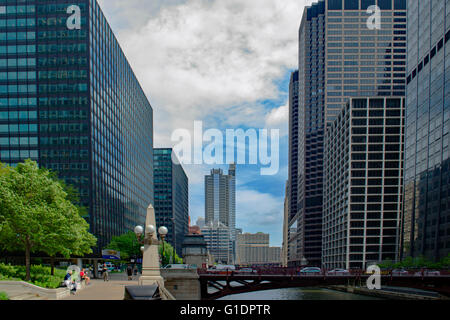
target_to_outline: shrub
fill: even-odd
[[[2,301],[9,300],[9,296],[5,293],[4,292],[0,292],[0,301]]]
[[[38,265],[32,265],[31,268],[31,278],[30,283],[42,287],[52,289],[58,288],[64,277],[66,273],[65,270],[55,269],[55,274],[53,277],[51,274],[51,268]],[[26,266],[15,266],[3,264],[0,264],[0,280],[24,280],[26,277]]]

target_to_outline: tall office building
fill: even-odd
[[[371,99],[352,98],[332,125],[327,131],[325,140],[323,242],[323,266],[328,269],[341,268],[364,269],[369,265],[388,260],[396,261],[399,257],[403,187],[404,123],[404,98],[380,98],[376,97]]]
[[[157,227],[164,226],[168,227],[167,241],[175,248],[178,255],[182,256],[182,245],[184,241],[184,237],[189,233],[189,208],[188,185],[188,178],[181,164],[176,164],[172,161],[172,157],[176,157],[171,148],[154,148],[154,194],[156,222]]]
[[[298,214],[288,224],[297,229],[296,236],[292,247],[296,246],[297,253],[290,265],[301,265],[301,260],[306,259],[309,265],[321,266],[322,246],[323,185],[324,142],[326,128],[336,120],[346,102],[352,97],[371,97],[375,96],[400,97],[405,96],[406,42],[406,0],[322,0],[305,9],[299,31],[299,123]],[[367,8],[376,3],[381,10],[380,29],[368,28],[368,19]]]
[[[290,215],[295,216],[297,213],[298,191],[298,165],[299,155],[298,151],[299,145],[299,81],[299,74],[297,70],[291,74],[289,89],[289,182],[289,193],[288,197],[289,201],[289,209]]]
[[[219,221],[225,225],[233,229],[236,227],[235,220],[236,211],[235,192],[236,178],[235,180],[236,167],[233,163],[229,168],[228,175],[225,175],[221,169],[215,169],[211,170],[211,174],[205,177],[205,223],[207,224],[213,221]]]
[[[416,257],[423,255],[436,261],[450,253],[450,211],[449,146],[450,116],[450,1],[428,0],[415,1],[408,0],[408,62],[406,106],[406,133],[404,217],[403,242],[403,255]]]
[[[211,170],[211,174],[205,177],[205,221],[206,225],[212,223],[219,222],[229,228],[231,240],[233,244],[233,260],[235,255],[236,227],[236,165],[232,163],[229,167],[228,173],[226,176],[221,169],[215,169]]]
[[[153,115],[152,108],[144,93],[99,6],[95,0],[80,0],[76,2],[81,11],[81,28],[70,30],[66,24],[70,15],[66,11],[74,2],[65,0],[51,1],[24,0],[12,1],[1,0],[0,5],[0,161],[14,166],[28,158],[38,161],[40,166],[56,171],[60,177],[80,191],[81,204],[89,208],[89,214],[86,218],[90,224],[91,230],[99,239],[97,248],[103,248],[113,236],[122,234],[145,222],[146,207],[153,202]]]

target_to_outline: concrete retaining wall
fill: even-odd
[[[191,269],[182,269],[178,270],[174,269],[161,269],[161,274],[165,281],[165,288],[178,300],[201,300],[201,290],[199,278],[197,270]]]
[[[50,289],[42,288],[32,284],[26,282],[20,281],[0,281],[0,292],[6,292],[10,298],[22,295],[30,294],[38,296],[44,299],[53,300],[59,300],[64,298],[70,295],[70,290],[67,288]],[[84,288],[84,282],[79,288],[80,290]]]

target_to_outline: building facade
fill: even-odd
[[[26,159],[36,160],[40,166],[53,170],[67,183],[80,190],[80,204],[89,208],[89,214],[85,217],[98,240],[97,249],[102,248],[110,241],[111,237],[120,235],[145,222],[146,209],[153,201],[153,111],[120,46],[96,1],[92,0],[64,1],[30,1],[0,1],[0,161],[13,166]],[[67,8],[72,5],[80,7],[81,29],[68,30],[67,21],[71,14],[67,14]]]
[[[204,237],[207,244],[207,248],[210,255],[214,258],[214,262],[219,264],[225,264],[227,265],[234,264],[234,246],[233,241],[231,237],[231,232],[230,228],[219,221],[211,221],[201,228],[201,233]],[[214,263],[209,261],[210,265]]]
[[[236,228],[236,165],[232,163],[229,167],[228,173],[226,176],[221,169],[212,169],[210,175],[205,176],[205,224],[207,224],[219,222],[228,227],[230,231],[230,235],[233,245],[233,258],[235,254]]]
[[[379,96],[384,97],[405,97],[406,47],[406,0],[380,0],[376,2],[372,0],[323,0],[305,8],[299,31],[299,123],[298,196],[297,215],[290,220],[289,227],[296,229],[295,235],[290,238],[290,245],[298,251],[290,259],[290,265],[299,265],[305,258],[309,265],[321,266],[322,262],[322,237],[324,161],[323,157],[326,130],[337,118],[343,107],[350,98]],[[367,8],[376,3],[381,11],[380,28],[369,28]]]
[[[327,269],[341,268],[352,269],[364,269],[369,265],[388,260],[397,261],[400,253],[401,222],[403,186],[404,124],[404,98],[376,98],[352,98],[326,133],[325,154],[323,240],[323,266]]]
[[[243,266],[245,266],[275,264],[281,264],[281,247],[270,247],[270,235],[263,233],[249,234],[251,233],[237,234],[237,251],[236,264]]]
[[[181,164],[177,164],[172,161],[172,157],[176,157],[171,148],[154,148],[154,196],[156,221],[157,227],[166,226],[169,231],[165,239],[176,249],[177,254],[181,257],[184,238],[189,232],[189,203],[188,178]]]
[[[450,212],[449,147],[450,115],[450,35],[450,1],[408,1],[408,48],[406,114],[406,128],[405,181],[403,239],[403,257],[411,256],[416,257],[423,255],[429,259],[438,260],[450,254]]]

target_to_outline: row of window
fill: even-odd
[[[33,71],[24,72],[0,72],[0,81],[8,81],[27,80],[36,80],[36,73],[37,72]]]
[[[36,120],[37,118],[37,111],[12,111],[8,112],[0,111],[0,121],[7,120],[15,121],[16,120]]]
[[[0,134],[11,133],[37,133],[38,131],[38,125],[36,124],[9,124],[5,125],[1,124],[0,127]]]
[[[38,144],[38,137],[9,137],[11,138],[5,137],[0,137],[0,146],[5,147],[9,146],[13,147],[24,146],[37,146]]]
[[[19,14],[35,13],[36,11],[36,7],[33,5],[26,5],[28,6],[23,5],[15,6],[12,5],[8,6],[0,6],[0,15]]]
[[[38,150],[3,150],[1,151],[0,152],[0,159],[4,160],[11,159],[26,159],[30,158],[33,159],[37,159],[38,157]]]
[[[36,19],[34,18],[24,18],[20,19],[10,19],[4,20],[6,19],[0,19],[0,28],[5,28],[28,27],[34,27],[36,24]]]
[[[11,58],[9,59],[0,59],[0,68],[4,68],[29,67],[35,67],[36,65],[36,58],[18,58],[20,59],[15,58]]]
[[[29,40],[35,40],[36,38],[36,32],[10,32],[6,33],[2,32],[4,33],[0,33],[0,41],[13,41],[20,40],[18,41]]]
[[[33,85],[0,85],[0,94],[5,94],[32,93],[36,93],[37,87],[36,89],[36,85],[31,84]]]

